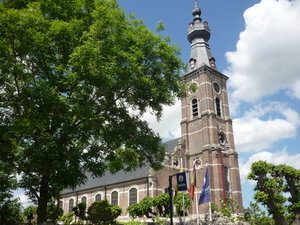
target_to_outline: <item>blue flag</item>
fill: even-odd
[[[202,190],[199,200],[199,204],[198,205],[208,202],[210,202],[210,189],[209,172],[208,168],[207,166],[205,176],[203,181]]]

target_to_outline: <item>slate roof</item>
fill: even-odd
[[[136,170],[132,172],[128,172],[120,171],[115,174],[111,174],[110,172],[106,172],[105,175],[99,178],[93,178],[91,177],[91,173],[87,174],[88,179],[85,184],[79,186],[73,190],[71,189],[66,189],[60,194],[68,194],[74,192],[82,191],[95,188],[100,187],[111,185],[124,182],[127,181],[145,178],[148,177],[149,173],[150,165],[145,166]],[[177,138],[172,140],[164,142],[167,148],[169,153],[171,153],[178,144],[178,142],[180,138]]]

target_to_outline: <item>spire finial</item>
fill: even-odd
[[[197,0],[195,0],[195,8],[198,7],[197,2]]]

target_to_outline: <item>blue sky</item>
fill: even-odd
[[[254,183],[246,179],[252,163],[259,160],[264,160],[276,164],[287,164],[300,169],[299,137],[300,111],[300,0],[293,1],[283,0],[232,0],[228,1],[220,0],[199,0],[198,5],[202,11],[201,19],[208,21],[211,31],[210,47],[217,64],[218,70],[229,77],[228,85],[231,114],[234,129],[236,149],[239,154],[244,206],[246,208],[253,199],[253,191]],[[194,0],[118,0],[122,8],[128,13],[135,13],[137,19],[143,19],[149,29],[154,30],[157,21],[162,20],[166,26],[166,30],[161,34],[170,36],[173,43],[179,45],[182,51],[182,59],[188,63],[190,48],[190,44],[186,37],[188,25],[193,18],[191,11],[194,6]],[[155,118],[150,115],[144,115],[154,130],[160,133],[165,140],[180,137],[180,105],[178,101],[174,107],[166,107],[164,115],[160,123],[156,122]]]
[[[253,182],[247,181],[246,177],[250,170],[251,163],[258,160],[265,160],[277,164],[287,164],[300,169],[299,137],[300,111],[300,0],[291,1],[285,0],[232,0],[228,1],[222,0],[198,0],[198,5],[202,11],[201,17],[208,22],[211,30],[210,48],[217,64],[218,70],[229,77],[228,85],[231,114],[234,129],[236,149],[239,154],[244,204],[247,208],[253,196]],[[181,58],[187,63],[189,59],[190,45],[186,36],[189,22],[193,19],[191,12],[194,6],[194,0],[117,0],[126,13],[135,13],[137,19],[143,19],[148,28],[154,31],[156,23],[161,19],[165,24],[167,29],[161,33],[171,37],[172,42],[180,46],[182,53]],[[153,116],[146,113],[145,117],[155,131],[160,133],[165,140],[180,137],[180,101],[172,107],[166,107],[162,119],[159,124]],[[26,197],[19,191],[17,195],[26,203]]]

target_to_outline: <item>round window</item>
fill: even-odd
[[[213,88],[216,93],[219,93],[220,91],[220,87],[218,83],[214,82],[213,84]]]

